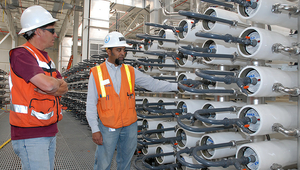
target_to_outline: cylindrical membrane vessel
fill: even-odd
[[[178,33],[178,37],[180,41],[180,42],[197,43],[203,43],[206,39],[202,37],[199,37],[195,36],[195,33],[201,31],[203,31],[202,25],[201,21],[195,25],[196,26],[192,28],[192,26],[194,22],[194,20],[186,19],[184,19],[179,22],[178,27],[180,27],[184,29],[184,31]]]
[[[221,132],[217,133],[211,133],[203,135],[200,140],[199,145],[199,146],[206,145],[218,144],[225,143],[232,141],[232,140],[237,141],[245,140],[245,139],[240,133],[234,132]],[[233,146],[231,147],[225,147],[210,149],[201,151],[201,155],[206,159],[216,159],[225,157],[234,156],[237,150],[238,146]]]
[[[179,52],[178,54],[180,59],[178,61],[178,65],[181,67],[189,68],[200,69],[206,69],[212,67],[209,65],[204,63],[203,64],[201,59],[196,59],[195,61],[191,55],[183,54]]]
[[[238,13],[240,18],[252,21],[257,23],[261,23],[269,25],[277,25],[288,28],[296,30],[298,29],[297,23],[298,23],[297,17],[299,16],[295,15],[289,15],[287,12],[277,13],[272,12],[272,6],[277,3],[282,4],[284,4],[298,6],[298,4],[294,2],[291,2],[287,0],[258,0],[260,1],[254,0],[250,0],[256,2],[257,2],[257,8],[253,9],[249,7],[245,7],[241,5],[238,6]]]
[[[156,157],[157,162],[160,164],[172,163],[176,161],[176,159],[175,155],[166,155],[168,156],[164,156]],[[172,145],[159,145],[156,149],[156,154],[165,153],[175,152],[174,151],[174,149]]]
[[[224,30],[226,30],[226,34],[230,34],[233,36],[237,36],[250,24],[247,24],[245,19],[240,18],[238,14],[234,12],[226,10],[220,8],[216,8],[210,7],[203,13],[206,15],[210,15],[208,16],[216,17],[232,21],[235,21],[241,24],[243,24],[243,26],[233,26],[229,24],[225,23],[222,23],[218,21],[213,21],[203,20],[202,23],[203,31],[217,34],[224,34]]]
[[[178,147],[179,149],[183,149],[187,147],[193,147],[197,145],[197,141],[199,141],[199,140],[204,133],[205,132],[195,133],[197,132],[192,132],[185,130],[183,128],[179,128],[176,130],[176,134],[177,138],[179,136],[183,138],[180,140],[175,141],[178,143]]]
[[[157,153],[156,152],[156,148],[160,145],[158,144],[154,144],[152,145],[147,145],[143,147],[142,152],[144,155],[149,155]],[[145,139],[144,142],[147,142]]]
[[[241,107],[245,105],[245,103],[239,102],[219,102],[211,101],[206,103],[205,103],[202,108],[203,109],[213,109],[229,107]],[[211,113],[207,114],[207,118],[215,120],[223,120],[225,118],[231,119],[232,118],[237,118],[237,112],[228,111],[224,111],[224,112]],[[211,126],[223,126],[221,125],[214,125],[207,123],[203,122],[203,125],[210,127]]]
[[[181,114],[185,115],[187,113],[193,113],[197,110],[201,109],[203,106],[207,101],[208,100],[193,100],[187,99],[189,100],[183,100],[179,101],[177,107],[178,109],[182,109],[183,113]]]
[[[238,53],[238,52],[236,44],[231,43],[227,43],[223,41],[219,40],[211,40],[209,39],[204,42],[202,47],[205,48],[214,49],[216,50],[216,54],[228,54],[237,55]],[[247,65],[247,61],[246,60],[236,59],[223,58],[209,57],[203,57],[203,59],[202,61],[207,64],[224,65]]]
[[[160,129],[171,128],[176,126],[177,124],[177,122],[173,121],[165,121],[167,122],[162,122],[157,125],[157,129],[159,130]],[[175,129],[171,131],[167,131],[161,132],[156,134],[157,138],[159,139],[163,137],[166,138],[170,137],[174,137],[176,136]]]
[[[245,144],[240,146],[237,151],[236,154],[236,158],[240,158],[243,156],[248,157],[252,155],[255,157],[256,161],[248,163],[245,167],[250,170],[261,170],[270,169],[271,166],[275,163],[280,165],[283,167],[290,165],[296,164],[297,162],[297,141],[295,140],[274,140],[272,141],[265,141]]]
[[[173,49],[179,49],[177,48],[181,45],[183,45],[187,43],[177,42],[179,43],[172,42],[162,41],[158,40],[158,47],[162,48]],[[161,29],[158,34],[159,36],[159,37],[171,40],[178,40],[177,36],[174,34],[172,30],[166,29]]]
[[[257,66],[245,66],[240,72],[238,77],[241,78],[245,77],[256,78],[258,83],[254,84],[256,85],[250,84],[247,90],[249,98],[250,97],[273,97],[285,95],[283,93],[275,92],[272,89],[274,83],[281,83],[283,86],[292,88],[297,86],[297,76],[297,72],[293,71],[283,71],[276,68],[265,67]]]
[[[247,28],[241,33],[239,37],[241,38],[250,37],[251,40],[256,40],[257,42],[256,46],[240,44],[237,45],[238,51],[238,52],[242,57],[249,58],[265,60],[272,60],[291,61],[297,61],[297,57],[287,54],[289,53],[279,53],[273,52],[272,47],[275,44],[281,44],[288,47],[293,47],[293,43],[297,42],[296,38],[288,36],[285,36],[279,33],[270,31],[268,30],[254,27],[251,27]]]
[[[258,120],[257,121],[254,125],[254,123],[249,123],[249,125],[248,129],[249,129],[251,133],[244,133],[247,135],[253,136],[270,134],[278,132],[272,131],[272,127],[274,123],[280,123],[284,128],[291,129],[297,128],[297,106],[289,103],[281,103],[277,102],[275,103],[266,104],[252,105],[247,105],[241,108],[238,114],[238,118],[249,117],[254,117]]]

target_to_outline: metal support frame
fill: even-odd
[[[73,65],[74,65],[80,62],[81,60],[80,56],[78,56],[78,35],[79,19],[79,13],[80,12],[76,11],[74,13],[74,17],[73,34],[73,45],[72,49],[73,53],[72,52],[73,58]],[[75,5],[78,6],[80,2],[79,0],[75,0]]]
[[[297,164],[297,168],[300,169],[300,158],[299,160],[300,156],[300,138],[298,135],[297,142],[297,156],[298,160]],[[298,105],[297,110],[298,114],[297,115],[298,125],[298,129],[300,129],[300,98],[298,95]],[[298,87],[300,87],[300,71],[299,66],[300,60],[300,56],[298,56],[298,81],[297,79],[298,83]],[[299,46],[300,41],[300,37],[298,33],[297,38],[297,42]],[[300,28],[300,17],[298,17],[298,31]],[[298,9],[300,6],[300,0],[298,3]]]

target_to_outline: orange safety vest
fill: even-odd
[[[119,128],[123,127],[128,126],[137,121],[137,116],[135,108],[135,90],[134,92],[135,77],[134,68],[128,65],[122,64],[121,69],[121,87],[119,95],[116,93],[106,66],[106,63],[102,63],[101,65],[93,67],[91,71],[93,74],[95,81],[98,93],[98,98],[97,109],[99,117],[103,125],[107,127],[114,128]]]
[[[10,93],[11,97],[10,98],[11,102],[10,107],[10,124],[14,126],[21,127],[36,127],[47,126],[57,122],[62,119],[62,111],[60,103],[60,98],[57,96],[42,94],[33,90],[38,87],[30,82],[28,83],[23,79],[16,75],[10,67],[9,79]],[[19,47],[18,48],[22,47],[29,51],[36,59],[38,64],[44,71],[45,75],[50,76],[56,78],[57,74],[54,62],[49,57],[50,61],[49,63],[37,48],[28,42]],[[14,49],[9,52],[11,56],[11,54]]]

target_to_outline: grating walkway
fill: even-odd
[[[69,113],[65,111],[63,120],[58,123],[59,132],[57,135],[57,144],[55,164],[55,170],[92,170],[93,168],[95,149],[96,151],[96,144],[93,143],[91,135],[91,131],[89,130],[87,125],[81,125],[79,120],[77,120]],[[10,141],[8,144],[3,147],[0,151],[0,170],[17,170],[21,169],[21,165],[20,160],[14,153],[12,146]],[[0,145],[7,141],[10,137],[9,112],[0,109]],[[115,153],[111,166],[111,170],[116,170],[117,165],[115,159],[116,154]],[[135,170],[134,166],[132,164],[131,170]]]

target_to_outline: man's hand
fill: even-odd
[[[93,142],[97,144],[98,145],[103,145],[103,140],[101,132],[99,131],[100,132],[96,132],[92,134],[92,136]]]

